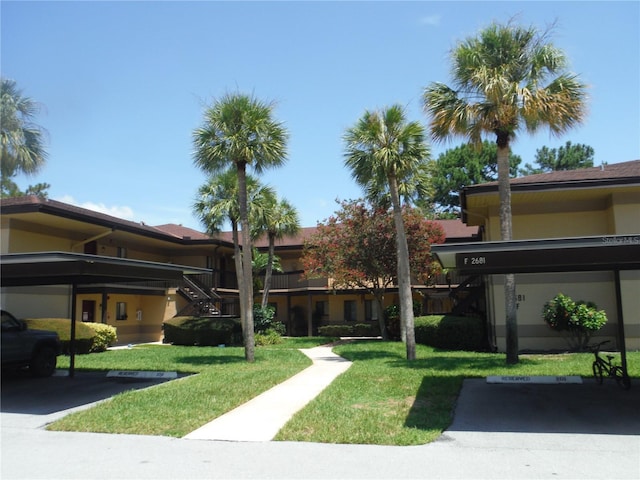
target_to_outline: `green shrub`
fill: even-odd
[[[416,343],[431,346],[437,348],[448,350],[483,351],[487,350],[486,330],[483,319],[476,317],[460,317],[445,315],[433,315],[431,316],[417,317],[415,320],[415,339]]]
[[[385,323],[387,330],[388,338],[394,340],[399,340],[401,335],[400,320],[400,309],[398,305],[390,305],[384,309],[384,315]]]
[[[254,337],[256,347],[257,346],[275,345],[283,342],[282,335],[277,331],[273,329],[269,329],[260,333],[256,333]]]
[[[284,335],[286,331],[286,326],[282,323],[274,320],[275,314],[275,310],[272,306],[267,306],[263,309],[259,304],[255,304],[253,312],[254,314],[254,333],[265,333],[269,331],[274,331],[280,335]]]
[[[379,336],[379,327],[377,324],[359,323],[358,324],[348,325],[326,325],[318,328],[318,334],[322,336],[337,337],[361,336],[362,337]]]
[[[242,328],[239,319],[233,318],[191,317],[175,317],[163,322],[164,336],[164,342],[179,345],[215,346],[220,344],[231,345],[242,345]]]
[[[369,337],[376,336],[380,335],[379,328],[379,324],[358,323],[353,326],[353,336]]]
[[[326,325],[318,328],[319,335],[322,336],[334,337],[353,336],[353,327],[350,325]]]
[[[28,328],[35,329],[55,331],[59,336],[61,343],[61,350],[63,354],[68,355],[70,351],[71,320],[64,318],[29,318],[23,320],[27,323]],[[76,330],[75,354],[85,354],[90,353],[95,331],[82,322],[75,322]]]
[[[594,303],[581,301],[575,302],[567,296],[560,293],[544,305],[543,310],[543,318],[550,328],[563,334],[569,345],[572,350],[583,351],[587,348],[590,339],[592,335],[606,324],[607,320],[606,313],[602,310],[598,310]]]
[[[93,341],[89,352],[101,352],[106,351],[108,347],[117,342],[117,332],[116,328],[110,325],[97,323],[85,322],[82,323],[94,331]]]

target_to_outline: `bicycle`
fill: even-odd
[[[605,373],[609,377],[614,379],[618,385],[625,389],[630,389],[630,379],[622,367],[613,363],[614,355],[606,355],[606,360],[599,355],[601,346],[610,342],[607,340],[591,346],[591,351],[594,353],[595,359],[592,365],[592,369],[594,378],[598,384],[602,384]]]

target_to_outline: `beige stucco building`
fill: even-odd
[[[39,262],[46,251],[99,257],[104,264],[103,269],[108,274],[110,258],[130,263],[132,269],[140,262],[187,266],[204,269],[204,273],[191,273],[175,281],[146,278],[139,281],[119,281],[107,275],[76,285],[75,290],[68,284],[43,285],[34,280],[31,284],[3,285],[0,291],[2,307],[22,318],[37,317],[70,318],[74,311],[76,320],[106,323],[117,328],[119,344],[162,340],[162,322],[176,315],[205,314],[239,316],[238,292],[233,257],[233,245],[229,231],[212,238],[202,233],[176,224],[150,226],[117,218],[63,203],[31,196],[5,199],[0,202],[1,224],[1,251],[5,263],[10,256],[18,254],[40,254]],[[377,311],[372,296],[361,290],[334,290],[330,279],[303,279],[300,258],[305,240],[316,228],[303,228],[297,236],[277,241],[276,248],[284,273],[274,275],[269,301],[276,309],[276,318],[286,325],[288,335],[305,335],[317,333],[319,325],[369,323],[375,327],[382,312]],[[446,279],[443,275],[434,286],[415,285],[415,297],[422,301],[425,311],[439,313],[450,311],[452,304]],[[449,242],[477,240],[478,227],[467,227],[458,220],[440,221]],[[397,292],[391,289],[385,297],[385,306],[397,303]],[[266,248],[266,242],[257,242],[257,248]],[[41,269],[34,271],[34,275],[44,275]],[[59,261],[59,271],[67,268]],[[256,302],[260,301],[260,292],[256,292]]]
[[[595,237],[603,246],[612,241],[640,245],[640,161],[630,161],[594,168],[547,173],[512,179],[510,183],[513,227],[513,240],[528,240]],[[522,273],[516,275],[519,346],[521,350],[566,349],[566,343],[558,334],[547,327],[541,315],[544,304],[560,292],[577,300],[593,301],[606,312],[609,322],[597,335],[618,342],[618,320],[615,272],[610,270],[545,273]],[[480,227],[485,242],[500,241],[498,182],[467,187],[462,192],[463,221],[467,224]],[[624,269],[620,271],[621,302],[627,349],[640,349],[640,270]],[[505,328],[504,275],[486,275],[486,285],[488,318],[497,348],[504,352],[505,344]],[[522,256],[526,257],[528,252],[522,251]]]

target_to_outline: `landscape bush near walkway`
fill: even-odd
[[[241,345],[242,341],[242,330],[239,319],[229,318],[194,317],[185,316],[183,317],[174,317],[163,322],[164,338],[164,343],[168,343],[176,345],[195,346]]]
[[[446,315],[431,315],[433,316],[416,317],[415,322],[415,331],[416,343],[447,350],[488,351],[488,344],[485,323],[484,319],[477,317],[462,317]]]

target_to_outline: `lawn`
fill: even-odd
[[[406,362],[404,345],[396,342],[359,341],[333,347],[336,353],[354,362],[350,368],[302,410],[296,414],[278,434],[275,440],[363,444],[415,445],[433,441],[450,425],[456,400],[464,378],[482,378],[488,375],[572,375],[591,376],[592,354],[522,355],[519,365],[506,366],[504,354],[440,351],[418,344],[416,361]],[[92,409],[70,415],[48,427],[57,430],[88,431],[182,436],[305,368],[311,362],[296,348],[309,348],[322,343],[327,339],[291,339],[280,345],[256,348],[256,363],[245,363],[243,348],[144,346],[76,357],[77,369],[114,369],[167,370],[198,374],[142,391],[124,393]],[[631,377],[640,377],[640,351],[628,354]]]

